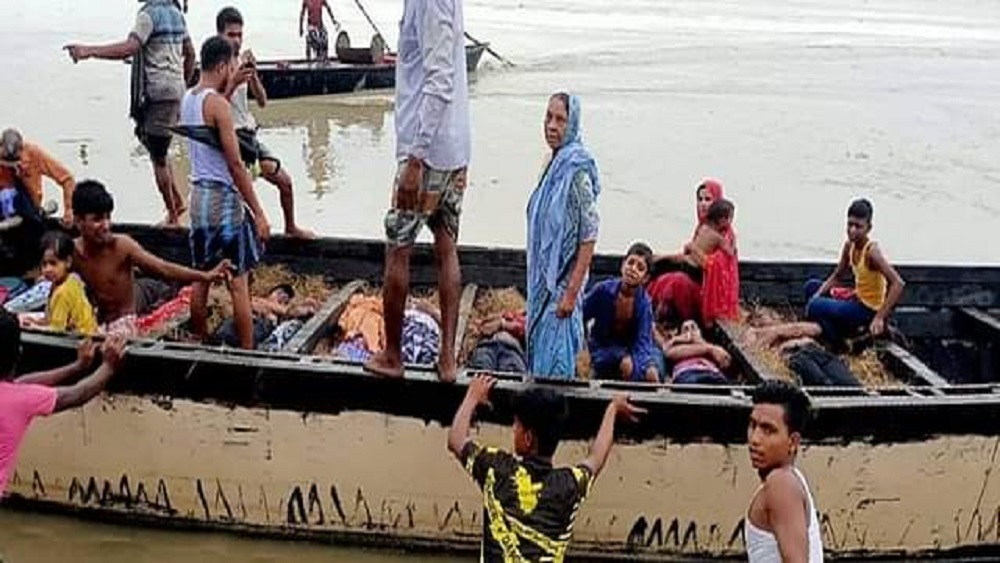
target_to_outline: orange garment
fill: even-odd
[[[367,297],[361,294],[354,294],[350,298],[345,309],[338,322],[338,326],[344,333],[345,339],[350,339],[359,335],[363,337],[368,350],[376,353],[382,351],[385,346],[385,339],[383,315],[383,302],[380,296]]]
[[[67,168],[39,147],[31,143],[23,142],[18,169],[18,176],[25,187],[36,208],[41,207],[43,193],[42,188],[42,176],[48,177],[60,185],[63,191],[64,210],[70,210],[72,206],[72,196],[75,186],[74,178]],[[6,166],[0,166],[0,187],[14,184],[14,170]]]

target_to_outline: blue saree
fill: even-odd
[[[578,293],[574,310],[571,316],[561,319],[556,316],[556,310],[569,282],[581,244],[597,240],[600,220],[596,201],[600,188],[597,166],[592,156],[582,143],[580,131],[580,104],[577,97],[569,96],[567,129],[561,146],[556,152],[529,201],[527,212],[527,342],[529,372],[536,376],[569,379],[576,375],[576,357],[585,344],[582,306],[584,290]]]

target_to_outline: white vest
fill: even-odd
[[[783,563],[777,541],[773,533],[762,530],[754,526],[751,522],[748,513],[745,519],[745,541],[749,563]],[[809,547],[809,563],[824,563],[822,540],[816,508],[808,485],[803,475],[797,468],[793,467],[793,471],[800,481],[806,493],[809,517],[807,531]]]

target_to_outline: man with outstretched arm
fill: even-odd
[[[752,394],[753,407],[747,429],[750,458],[753,466],[760,476],[761,484],[751,501],[746,517],[745,542],[750,563],[823,563],[823,546],[817,510],[807,482],[795,463],[801,440],[801,434],[810,412],[809,399],[798,387],[788,381],[767,381],[756,388]]]
[[[110,60],[132,59],[133,71],[130,115],[136,122],[135,133],[149,153],[152,162],[156,184],[161,194],[167,213],[164,226],[177,228],[185,207],[168,160],[168,153],[172,138],[170,128],[177,124],[179,113],[179,105],[187,84],[191,82],[195,68],[195,51],[188,32],[182,10],[176,0],[140,0],[142,4],[132,30],[124,41],[100,46],[74,44],[64,46],[74,63],[91,58]]]
[[[16,369],[20,354],[21,329],[16,317],[0,309],[0,498],[4,494],[8,480],[16,463],[17,451],[33,419],[39,416],[46,416],[83,405],[97,395],[107,384],[120,366],[125,353],[125,340],[120,337],[107,338],[102,347],[102,363],[99,368],[89,375],[73,383],[68,383],[90,368],[93,363],[97,346],[90,340],[83,341],[78,348],[78,357],[75,362],[62,368],[16,376]]]
[[[489,393],[496,380],[490,377],[479,377],[471,381],[465,398],[455,415],[448,437],[448,447],[484,492],[482,561],[562,561],[567,551],[575,518],[593,483],[604,467],[612,447],[616,420],[621,417],[634,422],[645,410],[630,404],[624,395],[617,395],[608,406],[588,457],[573,467],[554,468],[552,462],[568,412],[566,398],[551,389],[537,387],[529,389],[515,398],[513,431],[515,455],[496,448],[484,447],[471,439],[469,433],[473,415],[478,406],[488,404]]]

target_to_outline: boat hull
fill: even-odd
[[[437,423],[367,411],[317,415],[141,397],[113,396],[35,424],[23,447],[7,503],[14,507],[60,511],[128,523],[219,530],[258,536],[413,549],[474,551],[478,546],[482,523],[482,495],[446,450],[446,429]],[[900,557],[941,550],[968,555],[994,553],[1000,540],[1000,480],[991,477],[997,453],[998,438],[955,436],[914,443],[883,446],[859,441],[848,445],[819,444],[806,447],[799,461],[817,500],[827,555]],[[758,483],[743,446],[649,440],[617,445],[606,470],[596,482],[575,527],[571,552],[577,557],[664,560],[741,556],[744,511]],[[506,426],[483,424],[475,439],[503,447],[512,441]],[[588,443],[572,439],[561,446],[556,460],[567,464],[584,458]]]
[[[359,365],[309,353],[319,332],[302,328],[307,338],[281,354],[246,352],[158,341],[132,342],[123,371],[111,382],[110,393],[84,408],[37,422],[28,434],[5,505],[33,510],[52,510],[132,524],[220,530],[271,537],[432,550],[475,550],[481,534],[481,496],[445,449],[445,429],[464,393],[467,373],[455,384],[440,384],[431,368],[408,367],[404,381],[366,375]],[[946,380],[903,351],[889,355],[902,364],[900,384],[888,388],[807,389],[815,408],[801,461],[822,513],[825,546],[837,556],[915,557],[939,548],[960,555],[1000,555],[1000,484],[991,474],[1000,446],[1000,385],[997,370],[1000,323],[988,312],[1000,308],[1000,268],[906,266],[899,268],[909,283],[895,320],[925,358],[942,367],[955,363]],[[611,395],[623,390],[648,411],[639,425],[621,425],[608,470],[598,481],[576,527],[572,553],[582,557],[663,560],[740,556],[742,515],[757,484],[745,452],[745,427],[750,405],[745,386],[696,387],[591,381],[558,384],[570,402],[569,430],[557,460],[570,463],[583,457]],[[312,327],[319,329],[336,316],[337,295],[380,280],[385,246],[378,241],[342,240],[294,241],[275,236],[265,258],[302,274],[321,274],[340,289],[323,307],[331,316]],[[801,280],[828,272],[831,265],[746,262],[741,263],[742,291],[770,306],[801,306]],[[463,283],[489,287],[521,287],[526,273],[523,250],[462,247]],[[492,445],[510,445],[511,397],[534,382],[501,374],[489,411],[480,413],[479,438]],[[23,370],[50,369],[75,359],[75,338],[27,331],[23,338]],[[159,256],[181,263],[189,261],[186,233],[131,226],[122,229]],[[418,244],[412,258],[413,285],[427,287],[435,282],[433,250]],[[592,279],[616,275],[620,257],[595,256]],[[977,351],[974,361],[961,361],[943,342]],[[769,376],[751,365],[746,372],[758,381]],[[746,361],[739,346],[730,348],[736,362]],[[978,385],[955,385],[964,376]]]
[[[333,60],[324,65],[302,60],[294,61],[261,61],[258,65],[258,73],[270,100],[307,96],[350,93],[365,90],[392,89],[395,85],[395,66],[392,62],[380,64],[348,64]],[[475,72],[486,48],[486,44],[466,46],[467,69],[470,75]]]

